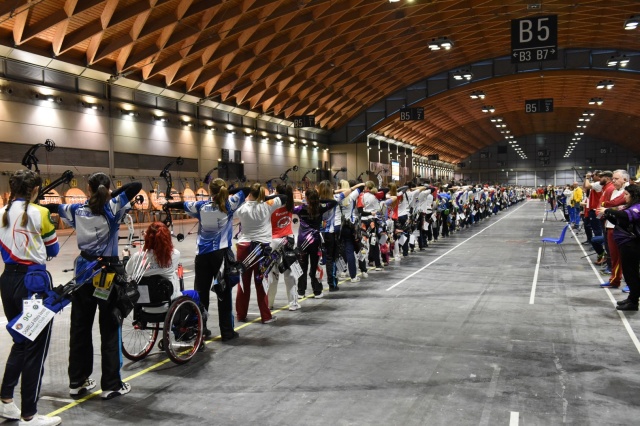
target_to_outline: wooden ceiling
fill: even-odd
[[[336,130],[385,97],[421,79],[477,62],[510,55],[510,20],[542,14],[558,15],[558,46],[563,49],[586,48],[640,51],[640,30],[624,31],[623,24],[631,15],[640,14],[640,3],[636,0],[412,0],[391,3],[387,0],[6,0],[0,3],[0,44],[185,93],[284,118],[306,114],[315,115],[317,124],[328,130]],[[632,73],[564,71],[525,73],[473,83],[423,101],[428,120],[421,122],[401,123],[396,117],[378,125],[376,131],[419,147],[417,153],[439,153],[444,161],[456,162],[502,138],[479,107],[491,103],[515,136],[542,133],[572,132],[582,111],[589,108],[586,101],[595,96],[605,97],[586,133],[638,151],[634,136],[640,133],[640,113],[635,100],[639,79]],[[523,99],[553,97],[556,101],[554,114],[523,114]],[[456,42],[453,50],[430,52],[427,41],[444,35]],[[615,88],[601,95],[594,85],[603,78],[615,80]],[[483,101],[468,99],[470,90],[484,90],[488,97]],[[538,10],[528,10],[528,4],[541,4]]]

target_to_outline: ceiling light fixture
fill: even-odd
[[[464,80],[470,81],[473,77],[473,74],[468,70],[460,70],[453,73],[452,76],[454,79],[459,81]]]
[[[121,109],[121,114],[126,115],[132,117],[136,117],[140,114],[132,110]]]
[[[614,86],[614,82],[611,80],[601,80],[601,81],[597,83],[596,88],[599,89],[604,89],[606,88],[608,90],[612,89]]]
[[[495,112],[495,108],[491,105],[488,106],[486,105],[482,107],[482,112],[485,113],[493,113]]]
[[[485,94],[483,91],[474,91],[470,94],[470,98],[473,99],[484,99],[486,95]]]
[[[633,30],[637,28],[640,23],[640,17],[636,16],[631,16],[630,18],[625,21],[624,28],[626,30]]]
[[[431,51],[435,51],[443,49],[446,50],[450,50],[453,46],[454,45],[453,41],[449,39],[446,37],[439,37],[431,40],[428,44],[428,46]]]
[[[622,55],[620,56],[611,56],[609,60],[607,62],[607,66],[611,67],[615,67],[617,66],[622,67],[626,67],[628,64],[630,59],[626,55]]]
[[[598,106],[602,105],[604,101],[602,98],[594,97],[589,100],[589,105],[598,105]]]

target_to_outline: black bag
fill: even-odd
[[[133,309],[139,298],[140,294],[137,288],[137,283],[134,281],[127,281],[123,280],[114,284],[113,292],[115,293],[115,306],[114,315],[121,320],[127,317]]]
[[[234,253],[231,248],[227,248],[224,255],[224,277],[227,284],[232,287],[236,285],[240,282],[241,275],[243,270],[242,262],[237,261]]]
[[[150,303],[155,304],[170,301],[174,290],[172,281],[160,275],[154,275],[152,276],[143,276],[138,285],[146,285],[148,289]]]

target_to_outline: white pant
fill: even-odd
[[[291,306],[298,306],[297,281],[292,275],[290,270],[287,269],[283,274],[286,288],[288,301]],[[268,306],[273,308],[274,301],[277,293],[277,289],[280,275],[276,267],[274,267],[269,274],[269,287],[267,292],[268,298]],[[273,239],[271,245],[272,249],[276,247],[280,244],[281,239]]]

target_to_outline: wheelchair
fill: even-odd
[[[149,290],[149,298],[143,303],[137,303],[122,324],[122,351],[125,357],[132,361],[138,361],[144,359],[153,349],[157,341],[159,349],[165,351],[169,358],[176,364],[184,364],[192,359],[204,343],[204,331],[205,313],[198,301],[191,297],[183,295],[172,301],[170,299],[173,289],[172,282],[164,278],[151,276],[142,278],[138,289],[146,285]]]

